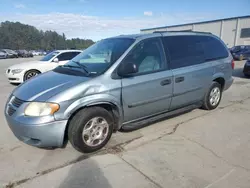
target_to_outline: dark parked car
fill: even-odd
[[[250,57],[250,45],[243,45],[239,46],[236,46],[232,48],[231,47],[231,51],[230,49],[232,55],[235,61],[236,60],[241,60],[239,61],[246,59]]]
[[[24,50],[17,50],[18,56],[19,57],[29,57],[29,56],[28,53],[29,55],[28,51]]]
[[[250,77],[250,59],[249,57],[244,66],[243,72],[246,77]]]

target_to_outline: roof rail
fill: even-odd
[[[175,32],[187,32],[198,33],[209,34],[213,34],[210,32],[203,32],[199,31],[185,30],[181,30],[179,31],[155,31],[152,33],[162,33]]]

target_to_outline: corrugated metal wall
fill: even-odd
[[[234,46],[236,37],[235,39],[237,24],[237,20],[228,20],[226,21],[222,21],[222,35],[221,37],[224,42],[230,47]]]
[[[238,27],[237,40],[237,44],[239,44],[250,45],[250,37],[246,38],[242,38],[240,37],[241,33],[241,29],[246,28],[250,28],[250,18],[247,18],[243,19],[239,19]]]

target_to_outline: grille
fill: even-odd
[[[21,106],[25,101],[22,100],[17,98],[18,97],[14,97],[11,102],[11,104],[17,108]]]
[[[10,69],[9,70],[8,68],[7,73],[10,73]]]
[[[10,106],[9,105],[7,112],[9,116],[12,116],[15,112],[16,110]]]
[[[18,80],[15,78],[9,78],[9,80]]]

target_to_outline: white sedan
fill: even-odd
[[[26,63],[17,64],[12,66],[7,69],[6,74],[10,83],[21,83],[39,74],[53,69],[60,65],[63,65],[80,53],[83,51],[79,50],[58,50],[50,53],[45,56],[40,60],[35,61],[31,61]]]

